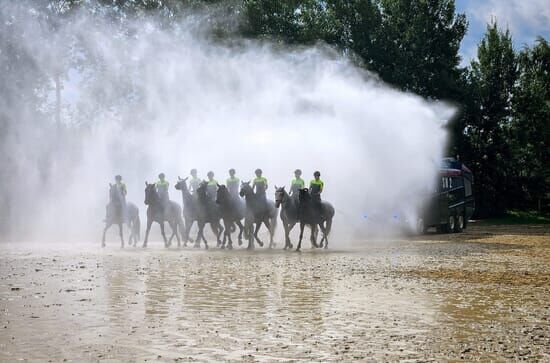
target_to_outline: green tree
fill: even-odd
[[[504,213],[507,206],[507,195],[511,181],[511,170],[510,165],[511,155],[507,137],[512,115],[512,96],[517,76],[517,62],[509,30],[501,31],[495,23],[488,25],[486,33],[478,48],[478,61],[472,61],[470,78],[472,95],[477,101],[473,104],[478,107],[472,111],[472,116],[466,130],[469,137],[474,158],[472,166],[477,177],[478,213],[482,216]]]
[[[460,58],[458,53],[460,45],[467,28],[467,23],[465,15],[456,13],[454,0],[380,0],[382,9],[381,50],[383,58],[378,61],[376,70],[384,80],[405,90],[414,92],[423,96],[438,99],[455,99],[458,88]]]
[[[528,203],[527,205],[517,205],[521,207],[531,207],[536,206],[540,212],[542,205],[542,200],[550,198],[550,46],[546,40],[539,37],[534,47],[524,49],[519,56],[519,77],[513,100],[513,113],[514,117],[510,132],[514,154],[513,162],[514,168],[517,172],[517,179],[515,180],[516,194],[519,199]]]

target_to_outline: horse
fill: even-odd
[[[298,221],[298,201],[297,197],[293,196],[291,197],[287,192],[284,187],[276,188],[275,197],[275,204],[276,208],[281,207],[280,216],[285,232],[285,244],[284,249],[286,250],[288,248],[292,249],[293,246],[290,240],[290,233]]]
[[[163,204],[157,191],[154,183],[145,182],[145,199],[144,203],[148,205],[147,210],[147,225],[145,239],[143,244],[143,248],[147,247],[149,233],[153,222],[159,223],[161,229],[161,233],[166,247],[169,247],[174,236],[176,237],[178,243],[178,247],[180,247],[180,239],[178,235],[178,227],[180,230],[180,234],[184,229],[184,223],[182,217],[182,209],[178,204],[172,201],[168,201],[166,208]],[[166,220],[169,224],[173,232],[168,241],[167,241],[164,228],[164,223]]]
[[[320,209],[314,202],[312,197],[307,188],[299,189],[298,208],[298,215],[300,223],[300,231],[299,242],[296,251],[300,251],[304,228],[306,224],[312,226],[312,232],[311,241],[313,246],[328,249],[328,236],[331,230],[332,222],[335,212],[333,206],[327,202],[321,202]],[[318,226],[323,234],[323,236],[318,246],[316,242],[316,229]]]
[[[222,243],[222,248],[225,248],[226,238],[228,242],[228,249],[233,249],[232,245],[231,234],[235,229],[234,225],[236,224],[239,228],[238,243],[242,245],[242,238],[244,227],[241,221],[245,216],[245,209],[244,204],[239,196],[232,196],[225,185],[218,185],[218,188],[216,196],[216,203],[219,205],[221,214],[225,229],[224,235]]]
[[[248,238],[249,243],[247,249],[254,249],[254,238],[260,246],[263,246],[263,242],[258,238],[258,232],[262,224],[265,224],[270,234],[270,240],[269,249],[274,246],[273,238],[276,226],[277,216],[277,209],[274,202],[266,198],[265,193],[254,193],[253,189],[249,182],[241,182],[240,196],[245,198],[246,211],[245,218],[245,234]],[[256,225],[254,229],[254,224]]]
[[[121,247],[124,248],[123,227],[124,223],[128,225],[130,229],[130,234],[128,244],[135,246],[140,237],[140,226],[139,209],[133,203],[127,202],[126,205],[126,211],[124,211],[124,199],[120,191],[116,185],[110,184],[109,195],[109,202],[106,207],[106,211],[105,226],[103,232],[102,243],[102,247],[105,247],[106,231],[114,224],[119,224],[119,234],[121,241]]]
[[[185,232],[182,237],[184,241],[184,246],[187,246],[188,241],[194,242],[189,236],[190,231],[194,222],[198,222],[198,217],[199,213],[198,208],[198,201],[196,197],[191,194],[187,186],[186,182],[188,178],[183,179],[178,176],[178,181],[175,185],[176,189],[181,191],[182,195],[183,209],[183,217],[185,221]]]
[[[210,225],[212,230],[216,236],[217,242],[217,246],[221,245],[220,237],[224,230],[220,223],[221,215],[219,207],[210,196],[207,190],[208,182],[203,181],[196,190],[198,211],[198,229],[199,229],[195,245],[196,247],[200,245],[201,238],[205,244],[205,248],[208,249],[208,245],[204,235],[204,227],[208,222]]]

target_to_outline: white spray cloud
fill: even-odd
[[[405,211],[412,221],[424,195],[432,189],[446,140],[443,121],[453,114],[445,105],[434,105],[416,96],[393,90],[323,46],[296,49],[275,47],[265,43],[240,40],[220,46],[195,32],[196,24],[182,22],[172,27],[159,27],[154,19],[124,25],[124,35],[97,15],[93,17],[80,14],[66,22],[55,34],[41,31],[21,20],[20,28],[30,33],[25,48],[67,47],[67,43],[57,45],[53,39],[78,39],[70,52],[82,61],[76,69],[73,65],[68,110],[63,119],[70,129],[71,140],[56,144],[53,131],[44,125],[42,142],[52,149],[47,181],[31,173],[37,160],[18,158],[22,170],[29,172],[28,186],[44,191],[34,201],[32,228],[26,229],[25,239],[99,240],[108,184],[115,174],[122,174],[129,187],[129,199],[138,205],[144,218],[144,181],[153,181],[160,171],[173,183],[177,176],[186,176],[191,168],[197,168],[202,177],[211,169],[219,182],[224,182],[229,168],[235,168],[241,180],[251,180],[255,168],[262,168],[269,181],[271,197],[275,186],[288,185],[296,168],[302,168],[307,179],[319,169],[326,184],[324,199],[331,201],[337,210],[333,243],[337,245],[365,227],[365,215],[377,212]],[[51,69],[52,57],[33,52],[34,61],[45,69]],[[180,195],[171,187],[171,199],[181,201]],[[12,215],[13,221],[21,221],[25,216]],[[19,144],[24,150],[27,140],[22,139]]]

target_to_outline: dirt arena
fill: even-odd
[[[433,234],[408,240],[368,241],[360,249],[312,251],[306,241],[303,253],[278,250],[230,251],[165,250],[157,243],[147,250],[128,248],[122,250],[113,242],[103,251],[98,244],[49,247],[26,244],[3,244],[0,265],[0,362],[23,361],[113,361],[350,361],[511,360],[550,361],[550,226],[472,226],[464,234],[442,235]]]

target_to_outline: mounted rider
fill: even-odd
[[[157,192],[160,198],[161,203],[165,212],[166,212],[169,204],[169,193],[168,195],[169,187],[169,182],[165,180],[165,174],[161,172],[158,176],[159,180],[156,182],[156,186]]]
[[[239,178],[235,176],[235,169],[231,168],[229,171],[229,177],[226,181],[227,188],[229,192],[229,194],[233,197],[238,197],[239,190],[240,184],[240,180]]]
[[[120,199],[122,209],[122,215],[123,221],[127,221],[127,206],[126,201],[127,189],[126,185],[122,180],[122,179],[121,175],[116,175],[115,178],[115,184],[114,184],[117,189],[119,193],[121,198]]]
[[[299,190],[304,188],[305,186],[305,181],[301,178],[302,172],[300,169],[296,169],[294,172],[295,177],[291,182],[290,192],[290,196],[297,197],[298,195]]]
[[[206,187],[206,191],[207,195],[210,199],[215,200],[218,186],[218,182],[214,179],[214,175],[213,171],[209,171],[207,174],[207,178],[208,178]]]
[[[318,210],[322,212],[321,198],[321,194],[324,188],[324,183],[320,178],[320,172],[315,170],[314,175],[314,179],[311,179],[309,189],[311,197],[312,195],[312,200],[315,206]]]
[[[257,195],[262,195],[265,197],[268,186],[268,182],[266,178],[262,176],[262,170],[260,169],[256,169],[255,172],[256,177],[253,181],[253,189]]]
[[[202,181],[201,179],[197,177],[197,170],[193,168],[190,172],[191,178],[189,182],[189,189],[191,193],[195,193]]]

